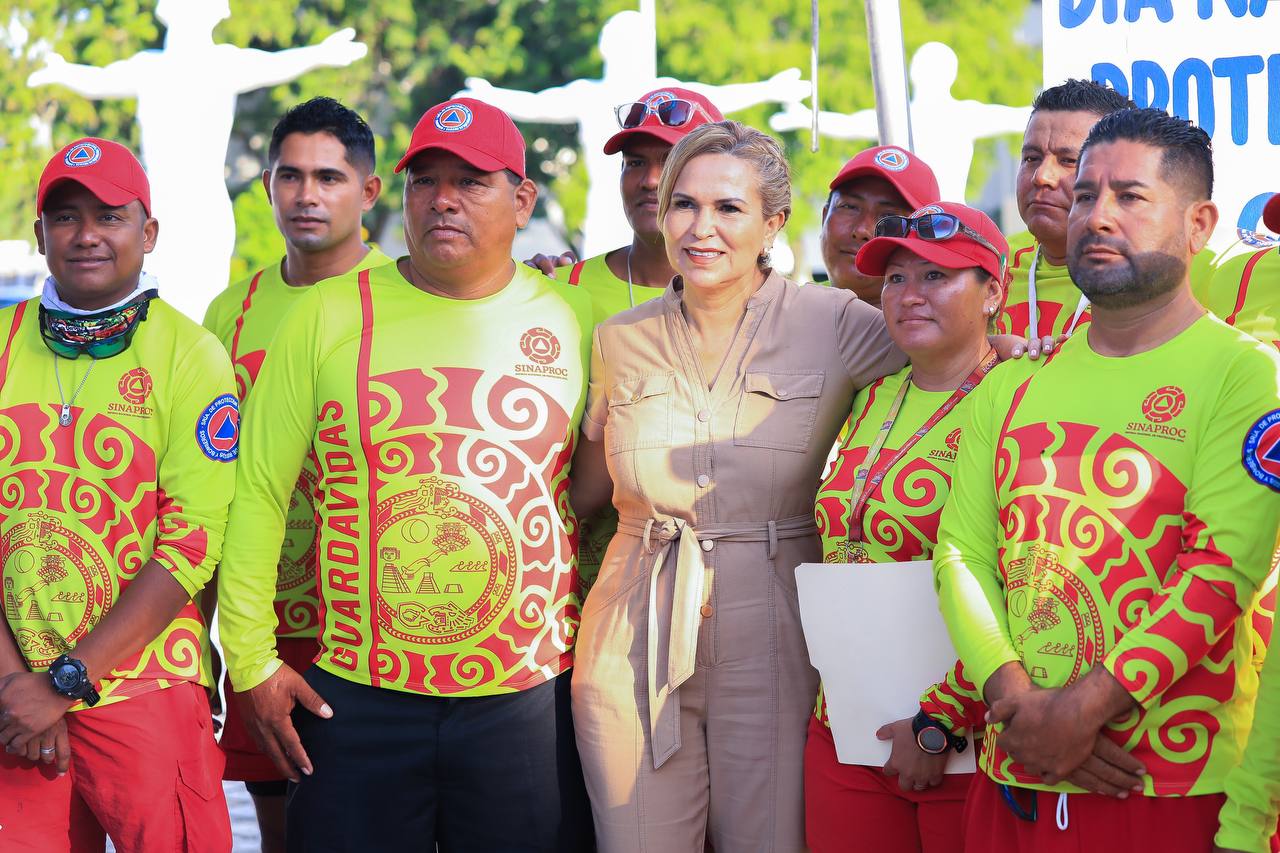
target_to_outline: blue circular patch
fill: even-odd
[[[196,425],[196,440],[201,450],[207,457],[216,461],[227,462],[234,460],[238,456],[239,411],[237,398],[230,394],[224,394],[212,401],[201,414]]]
[[[93,165],[101,159],[101,150],[95,143],[85,141],[78,144],[69,149],[64,157],[64,164],[69,167],[83,167]]]
[[[1280,237],[1273,237],[1260,231],[1262,215],[1266,204],[1272,196],[1272,192],[1265,192],[1255,196],[1245,203],[1242,208],[1236,224],[1237,235],[1242,242],[1251,247],[1265,249],[1280,245]]]
[[[456,132],[464,130],[471,125],[473,118],[471,111],[466,105],[459,103],[451,103],[442,108],[434,120],[435,127],[442,132]]]
[[[1280,491],[1280,409],[1272,411],[1255,422],[1246,435],[1242,450],[1243,465],[1254,480],[1276,491]]]
[[[881,167],[889,171],[898,172],[903,170],[910,164],[909,156],[902,150],[895,148],[888,148],[875,154],[874,161]]]

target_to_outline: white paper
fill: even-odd
[[[915,715],[921,694],[953,668],[957,656],[937,606],[930,561],[870,564],[802,564],[796,571],[800,610],[811,661],[820,673],[839,762],[881,767],[890,757],[890,741],[879,741],[874,734],[881,725]],[[951,753],[946,773],[962,773],[975,771],[975,749],[972,744],[962,754]]]

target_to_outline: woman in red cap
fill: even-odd
[[[817,494],[816,514],[825,562],[876,563],[930,560],[961,434],[968,394],[998,362],[987,333],[1002,304],[1008,243],[984,213],[958,203],[926,205],[911,216],[885,216],[855,259],[860,273],[884,278],[882,307],[890,338],[910,359],[911,365],[859,391],[834,464]],[[958,664],[941,682],[926,689],[919,708],[905,709],[907,718],[883,725],[876,736],[893,742],[891,757],[883,768],[838,763],[821,688],[805,751],[806,836],[813,853],[858,849],[870,853],[944,853],[961,850],[960,819],[971,774],[943,774],[951,751],[966,749],[965,730],[981,723],[982,702]]]

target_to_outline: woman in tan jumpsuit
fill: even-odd
[[[574,462],[573,500],[580,514],[611,496],[622,520],[582,614],[573,687],[576,735],[603,852],[701,853],[708,841],[717,853],[804,849],[802,759],[817,677],[808,660],[798,612],[794,567],[822,560],[812,507],[822,468],[857,390],[906,363],[887,335],[882,315],[844,290],[795,284],[769,269],[768,250],[790,212],[789,170],[776,141],[734,121],[700,127],[674,147],[661,180],[659,214],[670,259],[678,274],[662,297],[618,315],[596,328],[583,443]]]

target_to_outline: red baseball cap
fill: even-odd
[[[932,169],[916,155],[896,146],[877,146],[860,152],[847,162],[828,186],[832,190],[858,177],[869,176],[879,177],[890,182],[910,205],[917,208],[940,201],[940,189]]]
[[[858,270],[866,276],[883,276],[890,256],[900,247],[906,248],[920,257],[949,269],[981,268],[1003,283],[1004,270],[1001,263],[1007,259],[1009,251],[1008,242],[995,224],[985,213],[962,204],[951,202],[940,202],[924,206],[913,213],[912,219],[931,213],[946,213],[954,215],[966,226],[976,232],[998,250],[999,256],[961,231],[945,241],[923,240],[913,228],[905,238],[891,237],[875,237],[863,245],[854,259]]]
[[[128,148],[115,142],[98,138],[87,137],[68,144],[50,159],[43,171],[39,180],[36,204],[38,216],[42,214],[46,197],[55,186],[68,181],[78,183],[86,188],[105,204],[121,207],[136,199],[140,202],[149,217],[151,205],[149,182],[141,164]]]
[[[440,149],[451,152],[476,168],[486,172],[509,170],[521,178],[526,178],[524,139],[515,124],[505,112],[493,106],[472,98],[455,98],[432,107],[423,115],[414,128],[409,145],[394,171],[401,172],[418,153],[430,149]]]
[[[724,116],[716,106],[703,95],[687,89],[676,87],[666,87],[644,94],[636,103],[643,103],[650,109],[638,126],[621,130],[608,139],[603,149],[605,154],[612,154],[622,150],[629,138],[638,135],[645,135],[673,145],[699,126],[724,120]],[[685,124],[675,127],[664,125],[659,119],[656,109],[661,103],[678,99],[689,101],[701,106],[705,112],[695,109],[693,115]]]
[[[1263,216],[1263,222],[1267,228],[1280,235],[1280,192],[1271,197],[1264,207]]]

